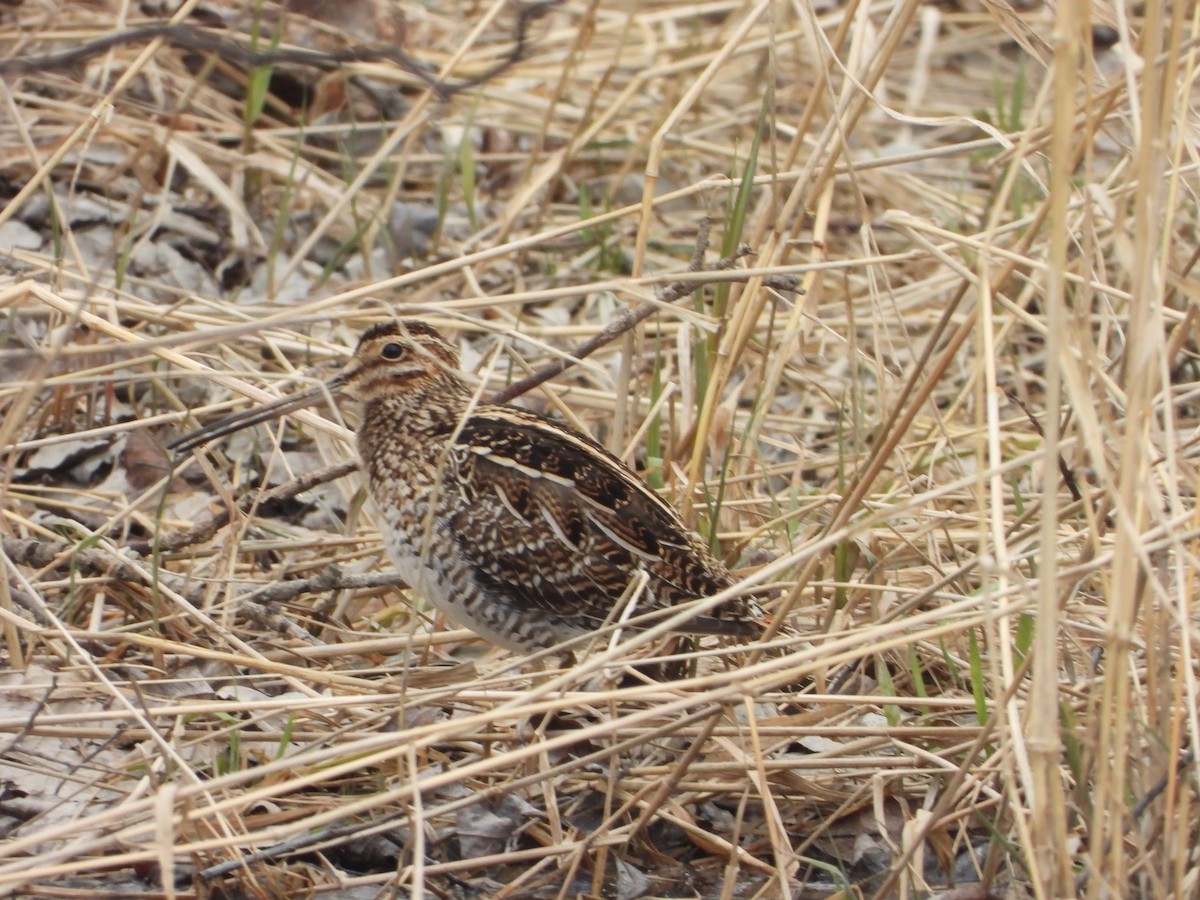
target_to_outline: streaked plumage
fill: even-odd
[[[634,576],[644,571],[648,583],[637,601],[636,614],[667,609],[681,602],[711,596],[733,585],[733,577],[677,513],[625,466],[591,439],[529,411],[477,403],[459,371],[458,351],[433,328],[418,320],[400,319],[375,324],[364,333],[350,362],[326,387],[362,403],[363,415],[356,439],[389,554],[405,581],[454,620],[500,646],[521,650],[541,649],[592,632],[615,616]],[[327,394],[324,388],[226,419],[175,442],[182,450],[312,403]],[[754,602],[737,600],[724,603],[715,614],[690,619],[685,631],[700,634],[753,635],[761,631]]]

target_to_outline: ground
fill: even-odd
[[[46,896],[824,897],[1175,897],[1197,892],[1195,521],[1196,326],[1195,29],[1184,4],[936,2],[464,2],[166,6],[20,0],[0,7],[0,316],[4,671],[0,672],[0,892]],[[750,644],[624,632],[540,661],[493,649],[445,621],[391,574],[353,456],[354,404],[324,405],[183,455],[165,445],[191,428],[328,376],[368,324],[398,312],[425,317],[456,341],[472,384],[593,434],[675,504],[783,627]],[[562,360],[573,363],[536,387],[514,384]]]

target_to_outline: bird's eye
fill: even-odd
[[[401,344],[395,342],[391,342],[382,347],[380,353],[385,360],[393,361],[399,359],[403,354],[403,348]]]

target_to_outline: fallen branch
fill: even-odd
[[[273,66],[288,64],[328,71],[353,63],[390,62],[421,81],[443,100],[486,83],[519,62],[526,53],[529,25],[558,4],[561,0],[546,0],[546,2],[523,4],[518,7],[513,34],[513,46],[506,56],[474,76],[454,81],[446,81],[433,75],[429,66],[395,46],[374,46],[356,45],[334,51],[319,51],[296,47],[257,50],[210,30],[187,24],[162,24],[120,31],[62,52],[0,60],[0,76],[17,76],[68,68],[100,56],[120,46],[145,44],[159,39],[185,50],[214,54],[226,61],[248,67]]]

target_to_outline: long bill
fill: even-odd
[[[292,396],[286,397],[228,416],[176,439],[167,445],[168,449],[184,453],[214,440],[245,428],[273,420],[281,416],[310,406],[331,396],[343,384],[343,376],[337,376],[324,384]]]

